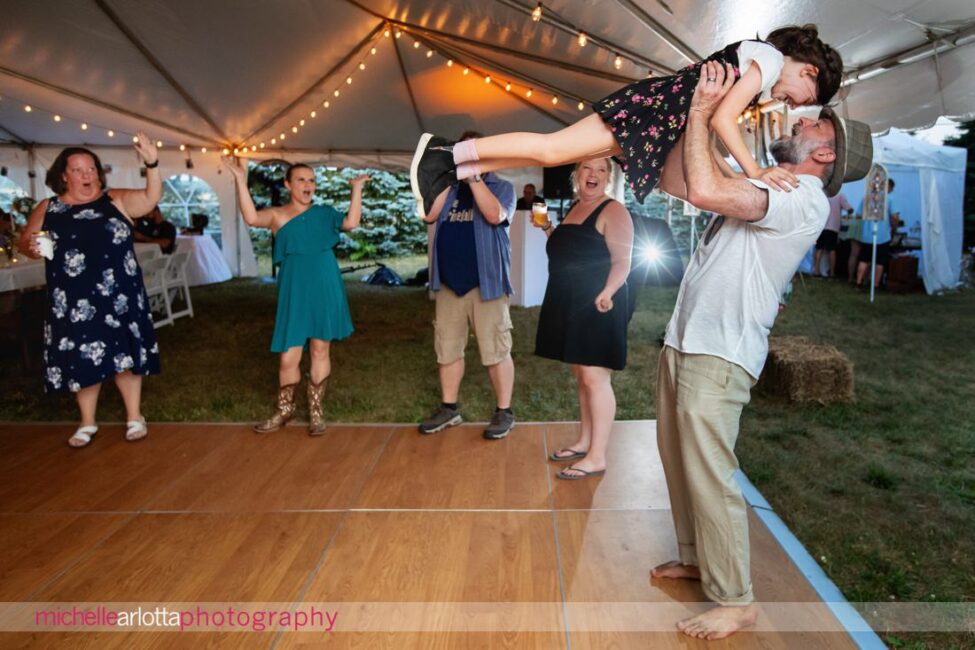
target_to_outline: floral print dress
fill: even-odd
[[[667,156],[684,131],[691,100],[700,77],[702,62],[688,66],[671,76],[644,79],[633,83],[597,102],[593,107],[610,129],[623,152],[618,159],[636,197],[641,202],[656,186]],[[736,81],[740,78],[738,51],[741,42],[735,42],[709,56],[706,60],[732,63]]]
[[[77,205],[64,204],[55,197],[49,200],[43,227],[54,241],[54,257],[46,262],[46,273],[49,309],[44,329],[45,388],[49,392],[76,392],[127,371],[142,375],[160,373],[159,352],[142,275],[134,253],[132,229],[128,221],[112,202],[108,194],[104,194],[93,202]]]

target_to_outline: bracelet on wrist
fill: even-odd
[[[158,167],[159,163],[158,157],[157,160],[151,163],[146,162],[144,163],[144,167],[148,169],[153,169]]]

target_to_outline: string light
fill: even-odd
[[[622,68],[623,63],[623,59],[620,54],[616,54],[613,63],[614,68],[618,70]]]
[[[182,152],[186,150],[186,148],[185,144],[180,144],[179,146],[179,150]]]
[[[203,146],[205,147],[201,147],[201,153],[205,154],[206,152],[207,154],[207,147]]]
[[[453,65],[453,61],[452,59],[448,59],[446,63],[447,67],[452,67]]]
[[[163,147],[163,143],[161,140],[157,140],[156,144],[157,148],[161,148]]]
[[[371,56],[372,55],[374,55],[377,53],[377,49],[374,47],[372,47],[370,51]]]
[[[389,38],[390,36],[390,30],[388,29],[387,28],[384,32],[384,37]]]
[[[264,142],[260,142],[259,144],[259,148],[262,149],[266,148],[265,147],[265,143]]]
[[[395,32],[395,38],[399,39],[402,35],[402,33],[398,28]]]
[[[551,102],[554,105],[558,104],[558,98],[557,96],[553,96]]]
[[[81,130],[87,130],[88,128],[88,124],[83,122],[80,126]]]
[[[296,133],[298,132],[298,128],[297,126],[293,126],[291,130],[292,130],[292,133]]]
[[[52,119],[56,122],[61,122],[61,118],[62,119],[60,115],[55,114]]]
[[[463,73],[465,76],[469,74],[470,70],[468,67],[465,67]]]
[[[427,59],[432,57],[434,53],[433,50],[428,50],[426,54]]]
[[[134,143],[138,143],[139,142],[139,138],[137,136],[133,136],[132,138],[132,142]]]
[[[417,49],[421,46],[420,45],[419,41],[414,41],[413,47],[415,48],[413,49]]]
[[[310,116],[312,118],[316,118],[317,116],[317,111],[313,111],[315,110],[311,111]]]
[[[305,120],[303,119],[302,118],[299,122],[299,126],[304,126],[305,124]]]
[[[580,111],[584,110],[584,103],[581,101],[580,101],[577,106]]]
[[[326,100],[326,101],[323,102],[323,105],[326,109],[330,107],[330,102]]]
[[[580,47],[585,47],[588,42],[588,37],[583,31],[579,31],[577,40]]]
[[[285,133],[283,132],[279,134],[279,138],[280,140],[284,140],[286,137]]]
[[[505,90],[509,92],[511,91],[512,85],[510,82],[506,82],[505,86]]]
[[[360,70],[365,70],[366,66],[364,62],[360,62],[359,66],[358,66]]]
[[[346,79],[347,86],[352,84],[352,77],[350,76],[349,75]]]
[[[526,97],[530,98],[531,97],[533,93],[533,89],[529,88],[526,92]]]
[[[281,133],[280,135],[279,133],[279,138],[282,142],[283,141],[286,139],[286,135],[285,133]]]
[[[32,112],[33,109],[32,109],[31,105],[25,105],[24,110],[29,113]]]
[[[251,151],[253,152],[257,150],[257,146],[255,145],[251,145]]]
[[[491,77],[488,75],[486,75],[484,79],[485,84],[489,84],[491,81]]]
[[[340,90],[338,89],[337,88],[334,92],[334,96],[336,97],[340,96]]]
[[[533,22],[539,22],[541,19],[543,10],[541,2],[539,2],[536,7],[532,10],[531,15]]]
[[[112,138],[116,135],[115,134],[114,130],[109,129],[107,132],[108,137]],[[88,125],[83,125],[83,128],[87,126]]]
[[[230,154],[230,150],[228,148],[224,148],[222,151],[223,155],[225,155],[225,156]],[[236,153],[236,148],[234,151],[235,155]]]
[[[271,144],[273,145],[277,143],[277,139],[276,138],[272,138],[271,140]]]

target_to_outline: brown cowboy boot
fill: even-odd
[[[324,412],[322,404],[328,378],[323,378],[317,385],[309,378],[307,388],[308,405],[309,415],[309,435],[314,436],[318,436],[324,433],[326,428]]]
[[[295,398],[295,393],[298,383],[282,386],[279,388],[277,400],[277,411],[267,420],[253,427],[254,431],[258,433],[262,433],[271,432],[277,430],[286,424],[294,415],[296,409]]]

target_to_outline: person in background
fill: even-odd
[[[141,189],[107,189],[104,170],[98,157],[88,149],[69,146],[58,155],[47,173],[46,183],[56,195],[42,201],[33,209],[20,240],[20,250],[32,258],[39,259],[41,236],[53,241],[53,255],[45,264],[49,308],[44,328],[45,389],[50,393],[74,392],[80,412],[80,425],[67,443],[75,448],[87,446],[97,431],[96,413],[101,385],[112,378],[122,396],[127,416],[125,440],[142,440],[149,433],[141,409],[142,376],[160,373],[160,357],[143,278],[133,250],[133,216],[149,213],[163,195],[157,150],[149,136],[139,132],[134,148],[146,168],[146,187]]]
[[[890,256],[890,245],[893,225],[899,222],[899,212],[895,209],[895,205],[891,195],[894,191],[895,183],[893,179],[888,179],[887,218],[876,222],[870,221],[861,221],[862,225],[859,238],[858,263],[856,271],[856,284],[858,288],[862,288],[868,274],[873,255],[873,243],[874,223],[876,223],[877,240],[877,249],[876,253],[874,287],[879,287],[885,269],[888,265]],[[857,213],[863,218],[863,200],[861,200]]]
[[[133,237],[137,242],[158,244],[162,253],[168,255],[174,251],[176,240],[176,227],[165,219],[159,207],[154,207],[150,213],[135,220]]]
[[[516,210],[531,210],[532,206],[535,201],[543,201],[544,197],[536,193],[536,188],[534,184],[528,182],[523,189],[523,195],[518,200],[516,204]]]
[[[606,194],[612,186],[615,170],[610,158],[601,158],[578,163],[572,177],[576,201],[558,228],[532,223],[550,235],[546,247],[549,263],[549,278],[538,322],[535,355],[569,364],[577,383],[581,425],[578,439],[568,446],[549,455],[550,460],[557,462],[575,462],[557,473],[558,479],[575,480],[603,473],[606,469],[606,452],[616,412],[616,400],[612,384],[612,370],[624,370],[627,353],[627,331],[630,313],[628,288],[625,283],[629,274],[633,240],[633,222],[625,207]]]
[[[191,215],[191,221],[192,225],[181,230],[180,234],[188,236],[201,236],[204,234],[209,222],[209,218],[205,215],[200,213],[195,213]]]
[[[513,289],[510,281],[511,247],[507,228],[516,204],[513,185],[491,173],[454,182],[442,190],[423,217],[426,222],[436,224],[433,242],[430,289],[435,292],[434,342],[441,387],[441,403],[418,427],[421,434],[431,434],[463,422],[458,403],[460,386],[465,372],[465,351],[471,325],[476,335],[482,364],[487,370],[496,399],[496,408],[482,437],[495,440],[506,437],[515,424],[511,403],[514,380],[514,366],[511,354],[512,341],[509,302]],[[461,142],[480,136],[476,132],[468,131],[461,136]]]
[[[831,278],[835,276],[836,258],[836,251],[841,223],[842,213],[853,214],[853,209],[843,192],[829,198],[830,212],[826,224],[815,245],[814,260],[812,273],[813,277]],[[828,254],[829,266],[828,275],[821,275],[821,258],[824,251]]]

